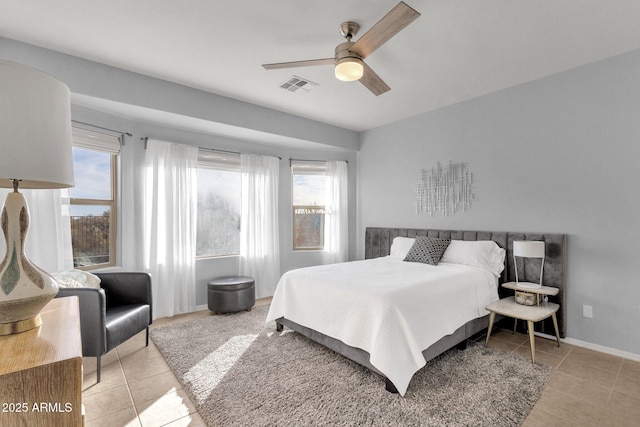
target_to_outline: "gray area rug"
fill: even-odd
[[[199,413],[209,426],[510,426],[520,425],[537,401],[552,373],[551,367],[531,363],[530,360],[474,344],[463,351],[453,349],[430,362],[414,376],[404,397],[386,392],[382,377],[291,331],[276,333],[275,323],[265,324],[268,306],[261,306],[247,312],[209,317],[151,330],[151,337],[184,388],[190,395]]]

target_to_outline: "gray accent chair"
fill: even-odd
[[[101,356],[108,352],[137,334],[146,329],[146,346],[149,342],[149,326],[152,322],[152,301],[151,278],[149,274],[137,272],[115,272],[111,273],[94,273],[101,279],[100,288],[60,288],[59,292],[56,297],[78,296],[79,300],[80,321],[83,357],[97,357],[97,382],[100,382],[101,366]]]

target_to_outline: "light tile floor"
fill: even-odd
[[[563,343],[558,349],[556,342],[536,337],[536,360],[554,368],[553,377],[523,425],[527,427],[546,426],[629,426],[640,425],[640,363]],[[102,381],[96,385],[95,358],[84,358],[84,369],[83,402],[85,406],[86,427],[106,426],[110,427],[131,426],[206,426],[192,403],[152,342],[144,347],[145,336],[143,332],[104,356],[102,364]],[[489,346],[530,358],[528,336],[499,329],[489,339]],[[153,328],[212,315],[207,310],[153,321]],[[260,304],[270,303],[267,299],[256,302]]]
[[[553,426],[640,426],[640,363],[626,359],[563,343],[558,348],[555,341],[536,337],[536,361],[554,367],[553,376],[532,411],[523,424],[524,427]],[[528,336],[524,334],[513,334],[509,331],[502,329],[491,335],[489,346],[530,358],[530,348]]]
[[[151,340],[145,348],[145,331],[137,335],[102,357],[101,383],[96,383],[96,358],[83,358],[83,403],[85,407],[85,427],[147,427],[156,426],[187,427],[206,427],[205,423],[196,411],[193,404]],[[202,310],[193,313],[155,320],[150,329],[213,315],[207,310]],[[256,301],[256,306],[270,303],[270,298]]]

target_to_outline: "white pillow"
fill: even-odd
[[[413,245],[415,241],[415,238],[401,237],[399,236],[394,238],[390,250],[390,256],[399,259],[404,260]]]
[[[461,264],[483,268],[491,272],[497,277],[504,270],[505,250],[499,247],[496,242],[488,240],[484,241],[471,241],[451,240],[440,261],[440,262]]]
[[[54,273],[52,275],[60,287],[66,287],[70,288],[81,287],[100,288],[100,278],[94,274],[81,270],[68,270],[65,271]]]

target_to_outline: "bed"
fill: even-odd
[[[565,236],[560,234],[539,234],[382,228],[366,228],[365,260],[346,263],[303,268],[285,273],[278,284],[266,321],[275,320],[279,331],[285,326],[320,343],[383,376],[388,390],[405,394],[412,376],[431,359],[454,346],[464,346],[467,339],[488,327],[488,316],[483,307],[499,298],[499,283],[512,280],[515,274],[511,249],[513,240],[542,240],[546,242],[547,256],[543,280],[546,286],[559,286],[560,292],[556,298],[564,308],[564,260]],[[403,260],[416,236],[453,240],[438,266]],[[539,265],[519,259],[519,277],[534,281],[533,275],[539,274]],[[465,252],[470,246],[487,248],[487,258],[479,264]],[[564,336],[564,317],[561,311],[558,316],[560,335]],[[500,250],[504,267],[497,268],[495,262]],[[550,330],[548,325],[540,324],[541,331]]]

